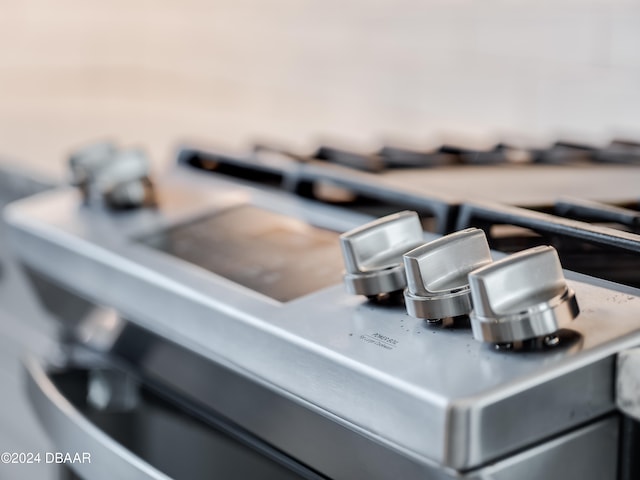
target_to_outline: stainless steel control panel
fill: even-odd
[[[342,263],[337,236],[373,220],[361,214],[179,168],[154,181],[156,207],[122,211],[83,205],[76,189],[57,191],[14,204],[5,214],[12,231],[13,246],[30,269],[93,302],[113,307],[131,322],[227,368],[303,408],[305,415],[320,417],[418,467],[413,472],[439,472],[439,478],[478,468],[615,411],[613,391],[614,357],[617,351],[640,343],[639,297],[631,290],[624,291],[584,278],[566,281],[580,304],[580,315],[560,334],[558,344],[527,351],[504,350],[476,340],[470,326],[450,328],[408,314],[404,305],[380,304],[346,290],[336,266]],[[333,454],[337,465],[376,465],[375,448],[349,452],[322,433],[308,432],[305,438],[287,426],[287,413],[274,404],[265,405],[261,417],[244,416],[241,403],[231,406],[217,405],[222,414],[311,466]],[[290,235],[291,244],[275,264],[270,236]],[[278,231],[266,231],[259,226],[263,218],[274,218]],[[423,243],[439,237],[422,233]]]

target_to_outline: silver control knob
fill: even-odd
[[[86,147],[71,155],[69,162],[72,175],[72,184],[80,187],[86,202],[92,204],[103,203],[112,208],[126,208],[142,206],[153,202],[153,189],[149,177],[149,163],[145,154],[138,150],[118,151],[112,143],[100,143]]]
[[[72,153],[69,158],[69,165],[71,172],[71,184],[80,187],[86,186],[92,179],[97,171],[110,162],[117,152],[115,144],[111,142],[99,142],[84,147]]]
[[[413,249],[424,242],[422,228],[417,212],[403,211],[379,219],[340,235],[341,246],[346,270],[344,279],[347,289],[350,293],[373,297],[402,290],[406,285],[406,279],[402,255],[408,251]]]
[[[404,293],[407,312],[412,316],[435,322],[447,318],[470,314],[472,307],[468,276],[471,271],[489,264],[492,260],[486,236],[481,229],[469,228],[440,238],[403,254],[408,286]]]
[[[473,333],[477,340],[497,344],[507,344],[549,336],[565,326],[579,314],[579,309],[574,292],[567,286],[556,250],[549,246],[539,246],[517,253],[470,273],[469,278],[472,300],[474,308],[470,315]]]

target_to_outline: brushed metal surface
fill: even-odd
[[[149,479],[166,480],[170,478],[129,451],[94,425],[75,408],[62,394],[47,375],[45,370],[33,356],[25,364],[27,375],[27,386],[30,400],[40,421],[59,451],[68,452],[89,452],[92,460],[86,463],[78,462],[69,465],[81,475],[90,474],[92,479],[98,480],[102,479],[119,478],[126,480],[145,480]]]
[[[52,448],[29,406],[24,386],[20,359],[26,350],[43,353],[53,346],[57,328],[39,307],[37,299],[7,246],[7,226],[0,218],[0,384],[2,388],[2,396],[0,416],[0,452],[25,452],[46,451]],[[6,159],[0,159],[0,208],[17,199],[36,194],[53,187],[53,183],[39,172],[30,171],[14,165],[8,165]],[[0,478],[20,478],[26,480],[52,480],[58,478],[58,466],[50,464],[0,464]]]
[[[139,325],[215,361],[223,359],[240,372],[249,372],[276,391],[285,392],[302,405],[312,405],[343,427],[383,445],[399,455],[425,464],[457,469],[471,469],[615,410],[612,386],[615,353],[640,342],[639,299],[635,294],[607,289],[581,281],[568,282],[581,301],[582,314],[572,325],[578,339],[557,349],[543,352],[497,352],[473,340],[470,331],[437,329],[407,315],[403,308],[381,308],[345,293],[338,284],[283,305],[194,266],[135,243],[131,238],[242,202],[263,206],[343,232],[364,222],[361,216],[268,193],[191,173],[175,171],[159,182],[160,209],[115,215],[83,211],[73,190],[15,204],[8,212],[15,247],[25,263],[42,274],[97,303],[111,305]],[[295,450],[301,439],[289,434],[278,447]],[[330,448],[331,438],[315,438],[316,449]],[[257,426],[258,434],[270,440],[270,429]],[[542,409],[540,398],[551,399]]]
[[[637,420],[640,420],[640,348],[633,348],[620,352],[617,359],[616,394],[616,402],[619,409],[625,414]]]

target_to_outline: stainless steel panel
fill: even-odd
[[[186,391],[215,407],[227,404],[247,404],[251,409],[243,412],[287,437],[300,430],[306,433],[305,448],[316,452],[314,464],[335,479],[377,479],[396,478],[442,480],[460,479],[477,480],[537,479],[562,480],[573,478],[596,480],[615,477],[618,453],[618,419],[614,416],[556,437],[515,455],[464,473],[401,459],[381,445],[372,445],[356,432],[345,431],[330,418],[304,416],[309,412],[287,405],[289,398],[271,394],[258,383],[244,380],[235,373],[201,359],[199,364],[192,352],[183,352],[165,341],[144,335],[148,343],[137,342],[147,354],[138,357],[140,373],[151,380],[154,372],[166,382],[161,385],[171,387],[172,395],[183,395]],[[115,470],[105,471],[105,462],[116,462],[118,478],[158,478],[156,470],[160,469],[174,478],[232,478],[288,478],[297,472],[304,478],[320,478],[311,472],[285,460],[293,470],[289,472],[268,461],[269,455],[247,458],[245,453],[236,451],[233,437],[217,440],[206,427],[152,403],[142,403],[130,409],[119,407],[113,412],[80,407],[87,401],[86,376],[76,375],[97,368],[103,373],[105,363],[90,356],[91,362],[73,363],[64,368],[47,369],[33,357],[26,362],[30,398],[58,451],[91,452],[92,463],[84,465],[72,465],[77,472],[88,478],[105,478]],[[348,452],[352,461],[344,465],[341,456],[334,456],[317,439],[323,436],[331,438],[336,448]],[[195,368],[199,378],[207,378],[210,382],[201,382],[184,373]],[[175,382],[170,385],[166,383],[170,378]]]
[[[629,416],[637,421],[640,420],[640,348],[632,348],[619,353],[617,360],[616,383],[616,403],[621,412]]]
[[[582,314],[572,323],[578,339],[553,351],[511,354],[492,350],[473,340],[470,331],[433,329],[420,320],[408,317],[403,308],[380,308],[344,293],[341,286],[331,287],[283,305],[220,277],[132,242],[132,237],[215,211],[225,204],[246,202],[265,206],[294,217],[310,219],[319,226],[346,230],[360,223],[355,216],[242,187],[177,171],[159,183],[160,210],[113,215],[78,208],[76,192],[60,193],[41,200],[13,205],[8,218],[14,228],[15,246],[28,266],[97,303],[111,305],[137,324],[260,382],[317,414],[331,417],[336,423],[425,466],[439,465],[457,469],[471,469],[615,410],[612,390],[614,353],[640,342],[640,324],[637,317],[639,297],[575,281],[569,282],[581,302]],[[302,433],[289,432],[272,443],[286,451],[295,450],[305,441]],[[247,427],[270,442],[274,432],[260,422]],[[313,439],[317,450],[337,451],[329,437]],[[336,452],[343,464],[354,464],[348,452]],[[359,462],[373,461],[374,451],[363,450]]]
[[[6,232],[7,226],[0,218],[0,385],[2,386],[0,418],[0,452],[25,452],[44,451],[52,448],[29,407],[24,389],[20,359],[26,348],[40,353],[51,347],[56,328],[38,305],[38,301],[18,267],[7,246]],[[4,207],[8,202],[41,192],[52,186],[36,172],[23,171],[0,160],[0,208]],[[25,480],[51,480],[56,477],[57,470],[55,466],[42,464],[0,464],[0,478],[19,478]]]
[[[617,418],[610,418],[579,429],[573,432],[548,441],[536,447],[485,467],[469,477],[480,480],[534,480],[547,479],[568,480],[572,479],[589,480],[617,479],[618,441],[619,422]]]
[[[48,377],[46,370],[33,357],[27,362],[29,398],[41,422],[56,446],[57,451],[68,452],[90,452],[90,463],[75,463],[70,466],[82,476],[90,474],[93,480],[118,478],[124,480],[151,479],[166,480],[170,478],[143,461],[111,438],[85,418],[73,406],[58,390]]]
[[[55,446],[55,451],[69,453],[80,461],[66,464],[85,479],[186,479],[190,480],[216,478],[280,479],[321,478],[312,473],[302,476],[200,421],[182,412],[145,389],[140,389],[135,402],[118,403],[96,406],[91,403],[92,386],[97,375],[102,381],[109,376],[110,388],[118,388],[124,381],[129,392],[133,384],[129,375],[104,366],[94,365],[87,368],[69,365],[62,368],[46,368],[32,356],[26,362],[29,395],[34,408]]]

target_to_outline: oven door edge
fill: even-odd
[[[74,454],[85,451],[90,454],[90,462],[76,462],[67,464],[81,476],[91,475],[92,480],[119,478],[125,480],[130,479],[169,480],[170,478],[125,448],[93,424],[63,395],[50,378],[45,365],[34,356],[29,356],[23,361],[26,371],[28,395],[37,416],[59,452]]]

